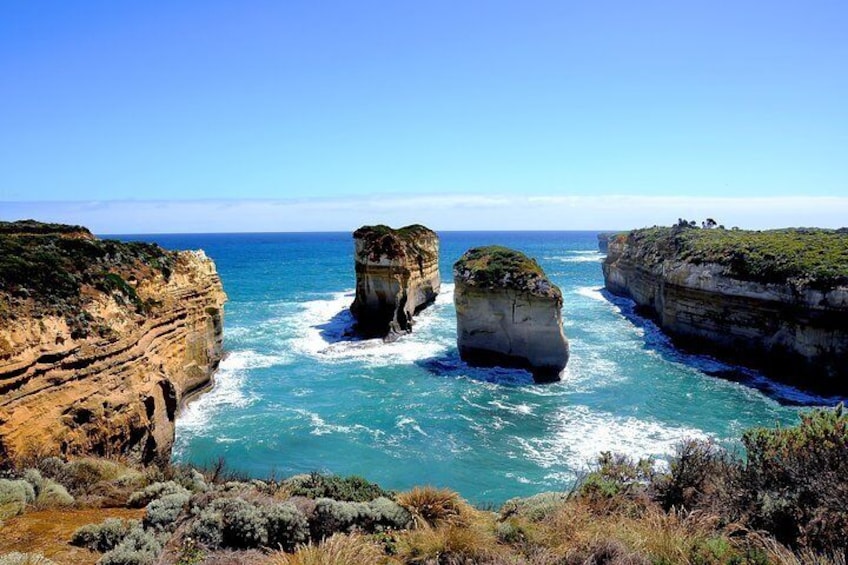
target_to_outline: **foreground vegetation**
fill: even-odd
[[[650,461],[635,461],[608,453],[601,455],[596,466],[570,492],[550,493],[510,501],[497,511],[475,509],[450,490],[424,487],[401,493],[388,492],[361,478],[310,474],[282,480],[237,480],[219,464],[204,470],[182,467],[134,469],[119,462],[100,459],[63,460],[53,457],[35,459],[4,470],[0,491],[0,552],[29,550],[3,541],[8,533],[25,530],[28,518],[48,516],[49,521],[68,520],[73,508],[99,508],[104,520],[83,526],[44,551],[48,558],[26,553],[0,554],[0,564],[85,562],[78,552],[69,558],[68,549],[88,552],[86,560],[106,565],[266,563],[276,565],[471,564],[512,565],[597,564],[746,564],[845,563],[848,526],[848,415],[840,408],[806,413],[796,427],[751,430],[742,437],[748,460],[737,459],[709,442],[684,441],[665,472],[658,472]],[[126,517],[112,517],[119,506]]]
[[[848,284],[848,229],[833,230],[812,228],[795,228],[760,231],[699,227],[693,222],[680,220],[677,225],[670,227],[656,227],[637,230],[617,236],[629,239],[641,260],[648,264],[655,264],[668,259],[689,261],[700,264],[711,263],[726,266],[729,275],[744,280],[767,283],[789,283],[799,288],[826,289],[835,286]]]

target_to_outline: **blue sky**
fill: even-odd
[[[327,223],[321,213],[355,202],[393,201],[399,211],[390,218],[434,217],[437,222],[480,229],[486,220],[485,206],[446,207],[438,202],[508,201],[513,212],[498,225],[512,229],[537,227],[539,216],[527,199],[546,196],[552,224],[570,230],[587,219],[556,207],[573,197],[598,208],[597,228],[650,224],[657,210],[668,210],[667,224],[711,201],[715,210],[733,212],[753,202],[766,209],[762,220],[734,222],[747,227],[796,224],[840,225],[848,208],[848,3],[841,1],[779,2],[497,2],[204,2],[7,1],[0,7],[0,219],[31,215],[74,221],[104,222],[84,211],[110,207],[109,224],[139,225],[139,231],[183,231],[178,219],[213,202],[236,213],[270,200],[289,211],[287,221],[267,220],[272,229],[308,229],[311,221]],[[205,231],[250,230],[255,217],[210,219]],[[784,214],[787,201],[814,196],[809,213]],[[604,205],[632,215],[604,218]],[[307,199],[313,218],[298,212]],[[135,217],[140,209],[159,211],[145,218]],[[337,229],[350,229],[340,214]]]

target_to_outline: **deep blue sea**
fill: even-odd
[[[389,345],[379,340],[347,341],[340,338],[352,321],[348,311],[354,285],[353,241],[349,233],[112,236],[122,239],[154,241],[169,249],[203,249],[216,263],[229,299],[225,309],[225,358],[217,374],[214,389],[185,407],[177,421],[175,461],[206,464],[222,455],[230,467],[260,477],[317,471],[361,475],[390,489],[406,489],[419,483],[451,487],[475,503],[499,503],[509,498],[569,487],[600,451],[609,450],[635,456],[667,457],[682,438],[711,438],[733,448],[746,427],[797,422],[797,406],[834,403],[771,382],[753,372],[735,369],[705,357],[679,353],[653,324],[634,315],[631,302],[605,295],[595,232],[450,232],[440,234],[442,289],[437,301],[418,317],[413,333]],[[524,371],[467,368],[457,356],[451,265],[467,248],[486,244],[508,245],[535,257],[564,294],[564,328],[571,345],[571,357],[561,383],[536,385]]]

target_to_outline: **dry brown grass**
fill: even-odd
[[[443,525],[459,525],[466,524],[472,519],[475,512],[457,493],[447,489],[440,489],[429,486],[416,487],[409,491],[399,494],[396,498],[397,502],[412,514],[416,528],[436,527]]]
[[[316,545],[307,545],[299,547],[295,553],[291,554],[279,552],[271,557],[266,565],[378,565],[391,563],[380,546],[366,536],[355,534],[344,535],[338,533]]]
[[[459,525],[449,524],[434,528],[424,528],[405,532],[398,537],[397,554],[406,563],[413,564],[449,561],[463,562],[467,560],[474,562],[493,560],[507,555],[511,552],[505,546],[500,546],[492,528],[480,523],[469,525]]]
[[[59,509],[29,512],[6,521],[0,528],[0,554],[14,551],[39,553],[61,565],[81,565],[94,563],[100,555],[85,548],[76,547],[69,544],[73,532],[83,525],[101,522],[107,518],[139,519],[143,516],[144,510],[112,509],[94,509],[82,510]]]

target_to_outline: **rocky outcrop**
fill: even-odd
[[[609,243],[610,239],[615,236],[615,232],[602,232],[597,235],[598,243],[598,248],[599,252],[604,253],[608,253]]]
[[[168,458],[174,437],[174,421],[181,402],[187,395],[208,385],[222,354],[222,308],[226,299],[214,263],[201,252],[170,252],[149,244],[97,240],[86,230],[22,229],[14,223],[0,223],[0,452],[12,457],[45,454],[122,456],[145,463]]]
[[[361,227],[354,232],[356,287],[355,299],[350,309],[356,320],[356,331],[363,336],[392,339],[401,334],[412,331],[413,316],[435,300],[440,288],[439,259],[439,239],[435,232],[421,225],[413,225],[398,229],[378,225]]]
[[[561,311],[563,303],[562,294],[558,287],[549,281],[537,263],[520,252],[502,247],[493,246],[470,249],[454,264],[455,302],[457,318],[458,348],[462,359],[472,366],[497,366],[521,368],[531,371],[537,381],[557,381],[569,358],[569,344],[563,332]]]
[[[751,232],[723,230],[704,230],[680,225],[674,228],[651,228],[617,236],[612,240],[603,268],[606,288],[612,293],[633,299],[641,312],[651,317],[681,345],[700,351],[705,351],[734,362],[764,370],[768,375],[806,389],[845,394],[848,390],[848,276],[845,266],[827,265],[827,252],[838,257],[848,249],[848,235],[824,230],[784,230],[772,232]]]

